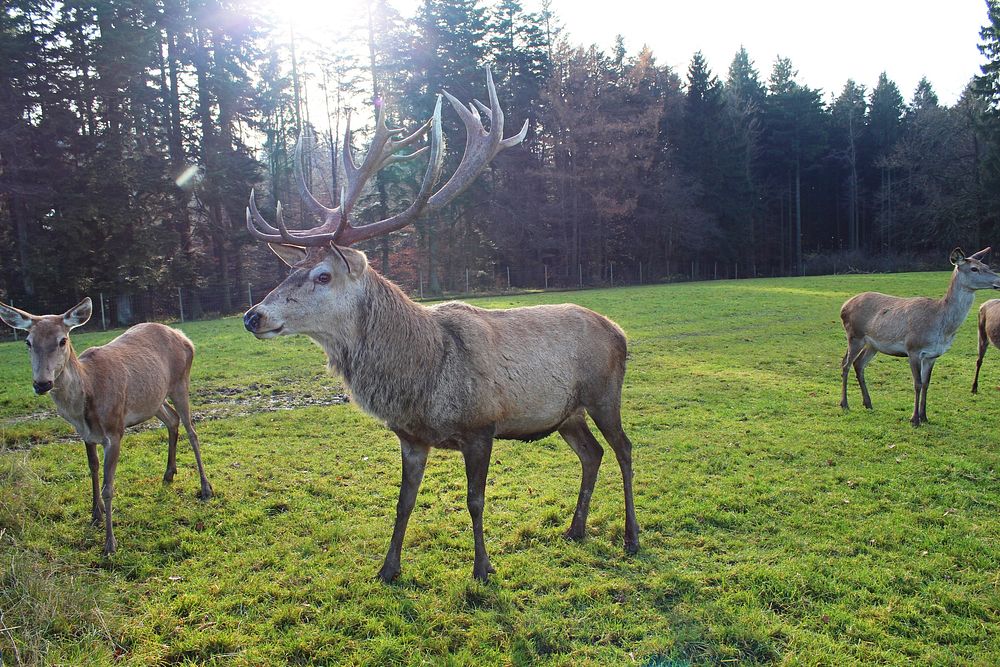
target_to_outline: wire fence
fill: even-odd
[[[742,267],[738,264],[692,262],[681,265],[669,262],[660,268],[639,262],[609,262],[600,268],[579,264],[573,272],[562,266],[558,271],[543,263],[518,267],[497,264],[485,269],[442,267],[436,293],[425,275],[392,277],[410,297],[419,300],[430,300],[512,294],[525,292],[606,288],[673,282],[748,278],[760,276],[756,266]],[[117,329],[148,321],[183,322],[211,319],[239,314],[264,298],[280,281],[207,285],[196,288],[106,290],[88,294],[93,300],[93,315],[84,329],[90,331]],[[74,304],[9,304],[37,314],[64,311]],[[14,331],[9,335],[16,340],[24,336],[23,332]]]

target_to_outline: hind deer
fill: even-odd
[[[978,312],[978,355],[974,380],[972,386],[972,394],[978,394],[978,380],[983,359],[990,344],[1000,347],[1000,299],[991,299],[982,304]]]
[[[473,577],[485,581],[493,570],[484,543],[483,515],[485,487],[494,438],[534,440],[558,431],[580,458],[582,477],[576,508],[566,536],[582,540],[603,449],[589,429],[585,415],[590,416],[614,451],[622,473],[625,503],[624,546],[630,554],[639,550],[638,529],[632,495],[632,446],[621,425],[621,395],[626,359],[626,337],[616,323],[592,311],[576,305],[549,305],[489,311],[457,302],[428,307],[415,303],[368,264],[365,254],[348,246],[405,227],[420,216],[439,211],[465,189],[498,153],[521,142],[527,132],[527,122],[517,135],[503,139],[504,121],[492,77],[487,69],[488,105],[465,106],[444,92],[466,126],[467,141],[464,155],[453,176],[435,193],[442,162],[441,96],[430,121],[408,137],[393,139],[403,132],[386,128],[381,110],[372,143],[360,167],[351,155],[349,127],[343,153],[345,182],[337,208],[323,207],[309,191],[301,172],[301,138],[296,150],[295,165],[304,205],[323,222],[312,229],[289,231],[278,206],[275,228],[261,217],[251,193],[247,215],[247,228],[292,268],[289,277],[244,315],[244,326],[260,340],[302,333],[323,347],[331,368],[340,372],[360,408],[382,421],[398,436],[402,457],[402,479],[390,545],[378,576],[387,583],[399,576],[402,542],[431,447],[461,450],[467,474],[467,507],[472,520],[475,549]],[[384,220],[356,228],[350,215],[366,182],[385,165],[429,151],[429,162],[418,192],[409,208]],[[429,145],[401,157],[396,152],[413,145],[429,132]],[[486,132],[479,111],[491,126]]]
[[[115,476],[124,429],[156,416],[166,425],[168,432],[168,455],[164,483],[171,482],[176,472],[176,450],[179,424],[183,423],[193,450],[201,482],[200,496],[204,501],[212,496],[212,489],[203,469],[198,438],[192,423],[189,402],[189,378],[194,352],[194,346],[183,333],[157,323],[144,323],[132,327],[106,345],[89,348],[77,357],[69,337],[71,330],[85,324],[92,314],[92,301],[87,298],[63,314],[39,316],[0,303],[0,318],[11,327],[28,332],[26,343],[30,354],[35,394],[50,394],[60,416],[70,423],[85,442],[92,484],[92,524],[105,526],[105,556],[115,552],[117,543],[112,528],[112,500],[115,494]],[[104,448],[103,487],[99,486],[97,444]]]
[[[975,291],[982,289],[1000,289],[1000,277],[981,260],[991,249],[986,248],[966,258],[961,248],[955,248],[948,259],[955,266],[947,292],[941,300],[924,297],[901,298],[874,292],[866,292],[852,297],[841,307],[841,317],[848,341],[848,347],[842,361],[842,409],[848,409],[847,390],[849,370],[853,365],[862,394],[864,407],[870,409],[872,405],[864,377],[864,369],[877,352],[908,359],[913,377],[915,398],[911,424],[916,427],[927,421],[926,408],[927,391],[934,362],[949,349],[960,326],[965,319],[975,299]]]

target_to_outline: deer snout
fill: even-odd
[[[256,307],[252,307],[244,314],[243,321],[245,329],[251,333],[256,333],[260,323],[261,317],[260,313],[256,311]]]
[[[34,390],[37,395],[42,395],[50,391],[53,387],[53,381],[34,381],[33,386]]]

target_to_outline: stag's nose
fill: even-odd
[[[46,393],[51,390],[53,386],[53,381],[36,382],[33,383],[33,387],[36,394],[41,395]]]
[[[255,312],[255,308],[252,308],[246,312],[243,319],[244,325],[246,330],[252,333],[255,333],[259,325],[261,317],[259,313]]]

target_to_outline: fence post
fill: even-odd
[[[506,267],[507,283],[507,289],[510,290],[511,288],[510,270],[509,265]]]
[[[547,291],[548,288],[548,280],[547,265],[543,264],[544,274],[544,286]]]
[[[465,273],[466,281],[466,294],[470,294],[470,287],[469,270],[467,266]]]
[[[182,292],[182,288],[178,286],[178,298],[179,304],[180,322],[183,323],[185,322],[184,316],[183,305]]]
[[[583,287],[582,274],[582,263],[578,263],[579,287],[580,285],[581,289]]]
[[[14,341],[15,341],[19,340],[18,335],[17,329],[12,327]],[[11,299],[10,304],[12,307],[16,305],[13,299]]]
[[[643,274],[642,263],[640,260],[639,265],[639,284],[642,285],[643,283]]]
[[[691,262],[691,281],[695,280],[695,262],[693,259]]]
[[[609,262],[610,268],[610,285],[613,289],[614,285],[614,273],[613,269],[614,267],[613,262]]]
[[[103,293],[99,293],[100,302],[101,308],[101,314],[102,330],[107,330],[106,321],[105,306],[104,297]]]
[[[252,288],[252,283],[248,283],[247,287],[248,293],[248,307],[252,307],[253,305]]]
[[[734,266],[734,279],[739,279],[739,264],[737,261]]]
[[[714,262],[713,271],[714,280],[718,280],[718,269],[717,262],[718,261]]]
[[[422,300],[424,296],[423,287],[422,273],[418,274],[419,278],[419,295]]]

